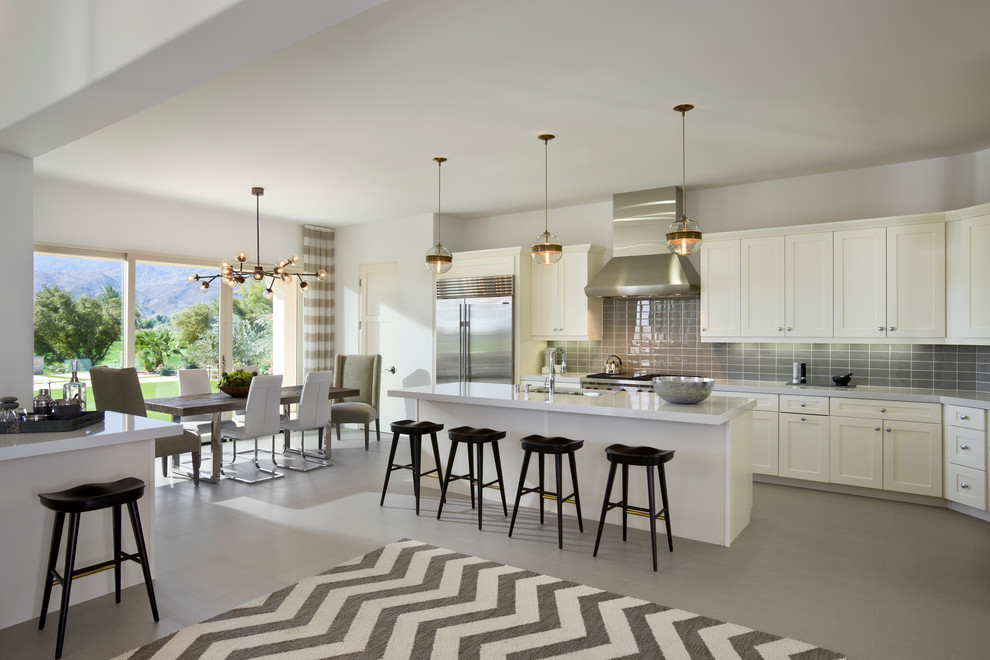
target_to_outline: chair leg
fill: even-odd
[[[54,574],[56,566],[64,523],[65,514],[62,512],[55,512],[55,517],[53,526],[50,550],[43,593],[43,598],[39,622],[39,630],[44,629],[53,583]]]
[[[338,442],[341,442],[341,426],[340,422],[335,424],[336,430],[336,434]]]
[[[159,614],[153,586],[148,555],[136,502],[132,501],[127,503],[128,511],[131,522],[132,529],[141,559],[141,565],[154,621],[159,622]]]
[[[375,423],[375,430],[377,442],[381,442],[381,436],[379,423],[379,419],[376,418],[374,421]]]
[[[657,572],[657,553],[656,530],[655,505],[655,492],[653,466],[648,464],[647,468],[648,500],[652,552],[653,558],[653,570]]]
[[[627,539],[627,525],[628,503],[628,465],[624,464],[622,466],[622,538],[624,543]]]
[[[442,482],[440,501],[438,507],[437,519],[440,519],[445,498],[451,477],[456,453],[458,442],[452,440],[445,477]]]
[[[545,458],[543,454],[538,455],[539,491],[539,504],[540,524],[544,525],[544,511],[545,477]]]
[[[434,452],[435,462],[438,478],[441,484],[443,483],[444,475],[441,465],[440,455],[436,433],[430,433],[431,437],[432,447]]]
[[[668,542],[669,551],[673,552],[673,547],[669,508],[665,475],[665,471],[662,464],[658,467],[661,498],[661,502],[664,515],[665,525]]]
[[[77,547],[80,514],[72,512],[69,516],[69,529],[68,540],[62,584],[61,603],[57,636],[56,659],[61,657],[66,626],[72,580],[72,575]]]
[[[568,453],[575,503],[579,526],[579,531],[583,534],[583,522],[580,502],[578,480],[578,476],[576,466],[576,461],[574,451]]]
[[[596,558],[600,542],[611,493],[615,475],[616,467],[616,463],[610,463],[610,467],[603,502],[594,550],[593,555]]]
[[[510,522],[510,528],[508,534],[511,538],[514,527],[520,502],[526,476],[531,455],[531,451],[525,451],[522,464],[522,468],[519,480],[512,514]]]
[[[562,508],[564,496],[562,482],[562,456],[559,454],[554,454],[555,463],[557,499],[557,515],[558,537],[558,547],[562,550],[562,522],[563,512]]]
[[[500,452],[498,443],[497,441],[492,444],[492,450],[495,463],[496,474],[499,487],[499,491],[503,506],[503,515],[508,517],[506,494],[506,490],[503,478],[500,457]]]
[[[483,471],[483,449],[484,443],[476,443],[477,465],[477,479],[478,501],[478,529],[482,530],[483,491],[484,486]]]
[[[114,568],[115,603],[120,604],[121,568],[121,505],[112,506],[111,516],[112,520],[112,537]]]
[[[192,453],[193,478],[194,486],[198,487],[200,479],[200,474],[202,457],[202,453],[199,450]]]
[[[399,433],[394,433],[390,450],[383,486],[380,504],[381,508],[384,504],[384,500],[391,474],[399,437]]]
[[[369,440],[370,424],[366,423],[364,425],[364,438],[365,450],[368,451],[369,449]]]
[[[168,474],[168,457],[161,457],[162,476],[167,478]]]
[[[420,486],[421,464],[421,435],[413,434],[410,438],[411,458],[416,515],[418,516],[420,511]]]
[[[467,445],[467,455],[469,467],[469,489],[471,500],[471,507],[473,510],[476,506],[475,499],[475,480],[476,472],[475,474],[474,454],[470,445]]]

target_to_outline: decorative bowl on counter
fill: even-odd
[[[218,390],[232,397],[246,397],[250,389],[250,386],[218,386]]]
[[[714,379],[705,377],[683,376],[660,376],[652,379],[654,390],[664,401],[676,404],[694,404],[699,403],[709,397],[713,389]]]

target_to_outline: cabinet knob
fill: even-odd
[[[800,407],[806,407],[807,404],[805,403],[799,403]]]
[[[881,413],[885,413],[886,411],[886,409],[885,408],[881,408],[880,411]]]
[[[962,415],[960,415],[960,420],[964,420],[964,421],[969,419],[969,416],[964,414]]]
[[[778,332],[783,331],[783,327],[779,326],[778,325],[777,330]]]
[[[801,416],[800,421],[806,421],[806,417]]]
[[[793,327],[789,326],[787,326],[786,329],[787,332],[793,331]]]
[[[891,432],[891,428],[889,427],[885,428],[886,432]]]
[[[881,332],[884,331],[884,327],[883,326],[879,326],[877,330]]]
[[[970,487],[971,486],[967,483],[961,483],[960,486],[960,488],[965,489],[969,489]]]
[[[894,331],[897,329],[893,326],[889,326],[891,327],[888,327],[888,331]]]
[[[707,331],[707,328],[706,327],[702,327],[701,330],[702,331]]]
[[[959,449],[963,451],[968,451],[970,448],[970,446],[968,445],[960,445]]]
[[[882,429],[878,426],[873,430],[878,431],[879,431]]]

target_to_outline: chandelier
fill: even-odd
[[[212,282],[219,278],[225,284],[232,288],[244,283],[250,276],[254,281],[262,282],[267,278],[272,278],[263,294],[266,299],[273,298],[273,287],[276,280],[291,282],[293,277],[298,278],[299,289],[304,292],[308,290],[309,284],[304,278],[316,277],[320,282],[327,278],[326,270],[320,270],[314,273],[289,273],[286,268],[299,262],[299,256],[294,254],[285,259],[279,259],[271,269],[265,269],[260,262],[260,198],[264,193],[264,187],[252,187],[251,192],[256,198],[256,250],[257,262],[252,271],[245,271],[244,265],[248,258],[247,252],[243,250],[238,251],[235,258],[238,263],[236,270],[230,261],[225,260],[221,262],[219,272],[211,275],[202,275],[192,272],[188,277],[188,282],[199,282],[200,289],[204,291],[208,290]]]

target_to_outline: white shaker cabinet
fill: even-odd
[[[945,222],[931,222],[834,232],[833,238],[834,252],[834,337],[903,339],[920,338],[940,338],[945,336]]]
[[[948,319],[947,336],[954,338],[970,338],[981,339],[990,338],[990,257],[990,204],[949,214],[949,219],[960,218],[947,223],[947,252],[953,256],[947,263],[947,301]]]
[[[735,338],[740,336],[740,239],[731,239],[718,241],[705,241],[702,246],[701,261],[700,333],[702,338]]]
[[[840,417],[830,417],[830,481],[834,483],[879,489],[883,489],[883,429],[881,420],[875,419]]]
[[[780,395],[778,476],[825,482],[829,482],[830,464],[830,441],[828,409],[828,397]],[[800,410],[808,412],[784,412],[789,410]]]
[[[603,249],[586,245],[564,246],[564,254],[555,265],[532,265],[531,332],[533,339],[560,340],[600,340],[602,329],[602,300],[598,298],[589,298],[584,291],[589,279],[601,269]]]
[[[753,399],[757,402],[752,414],[752,427],[751,444],[752,470],[754,474],[778,475],[778,394],[733,392],[717,390],[719,396]]]
[[[740,334],[745,337],[784,337],[785,298],[784,275],[784,236],[769,236],[757,238],[741,239],[740,244],[740,270],[741,274],[740,313]]]
[[[987,481],[986,476],[987,454],[986,427],[986,410],[950,405],[945,405],[944,410],[944,449],[945,455],[944,478],[944,495],[946,499],[981,510],[987,510]]]
[[[942,429],[940,424],[884,420],[884,490],[941,497],[943,493],[942,482]]]

